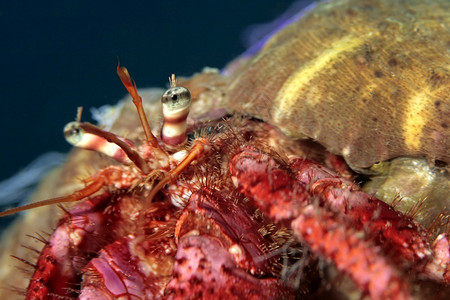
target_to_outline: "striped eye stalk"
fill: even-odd
[[[161,134],[162,141],[168,146],[179,146],[185,144],[187,140],[186,132],[187,128],[186,120],[189,113],[191,96],[189,90],[184,87],[177,87],[175,76],[173,73],[171,78],[169,78],[171,88],[164,93],[161,99],[163,111],[164,122]]]

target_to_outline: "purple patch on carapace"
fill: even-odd
[[[221,70],[221,73],[226,76],[231,74],[234,70],[233,66],[233,62],[245,59],[250,57],[257,53],[272,36],[290,24],[296,21],[316,7],[317,2],[310,3],[311,1],[300,0],[294,2],[283,14],[273,21],[268,23],[252,25],[243,32],[243,36],[244,44],[248,47],[247,50],[238,57],[230,64]]]

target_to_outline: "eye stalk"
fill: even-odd
[[[175,76],[173,73],[172,76],[169,80],[171,87],[163,95],[161,99],[164,121],[161,134],[162,140],[167,146],[171,147],[179,146],[185,144],[187,140],[187,125],[186,121],[189,113],[191,97],[189,90],[184,87],[177,87]]]
[[[134,146],[131,141],[104,130],[92,124],[77,121],[75,122],[71,122],[66,125],[64,129],[64,134],[66,141],[76,147],[100,152],[110,157],[123,164],[127,165],[134,163],[144,174],[148,174],[150,171],[149,167],[144,159],[134,150]]]

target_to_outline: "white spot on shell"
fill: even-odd
[[[350,154],[350,146],[346,146],[348,147],[344,147],[342,150],[342,154],[345,158],[345,156],[349,156]]]

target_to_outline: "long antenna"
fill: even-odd
[[[127,68],[120,66],[120,60],[117,66],[117,73],[123,84],[129,93],[132,97],[134,103],[137,109],[141,123],[143,127],[147,140],[154,148],[160,148],[157,140],[154,135],[153,135],[143,108],[142,102],[142,98],[138,94],[135,82],[131,78],[127,69]]]

